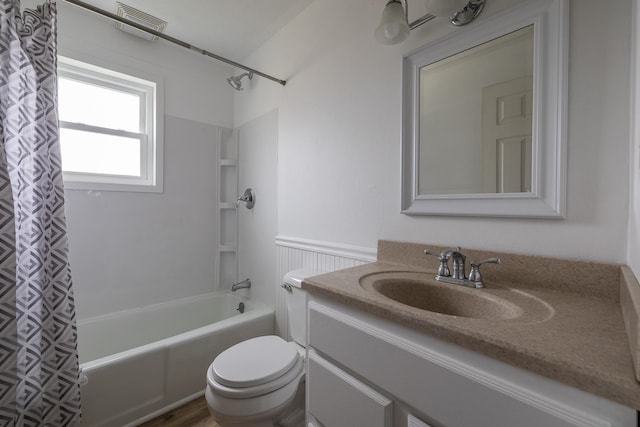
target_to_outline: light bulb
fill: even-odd
[[[382,15],[380,23],[375,32],[375,37],[378,42],[389,45],[399,43],[408,38],[410,32],[404,8],[400,2],[395,0],[392,0],[386,5]]]

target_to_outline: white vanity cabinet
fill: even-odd
[[[635,410],[490,358],[359,310],[316,296],[310,296],[308,307],[307,384],[307,419],[310,427],[385,427],[442,426],[541,427],[599,426],[637,427],[637,414]]]

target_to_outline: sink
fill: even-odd
[[[521,320],[538,321],[543,320],[553,314],[553,309],[547,304],[533,296],[510,288],[493,286],[481,289],[475,289],[436,281],[433,273],[428,273],[401,271],[392,271],[366,275],[360,278],[360,286],[366,290],[401,304],[430,312],[451,316],[466,318],[492,320]]]

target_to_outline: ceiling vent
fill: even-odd
[[[157,32],[163,32],[167,24],[167,22],[149,14],[120,2],[116,2],[117,11],[117,15],[125,19],[148,28]],[[123,31],[146,40],[153,41],[158,40],[158,37],[131,26],[124,24],[120,22],[116,22],[116,26]]]

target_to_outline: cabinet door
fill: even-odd
[[[308,408],[310,414],[323,425],[329,427],[392,427],[392,401],[322,358],[310,349],[309,354],[307,378]]]

